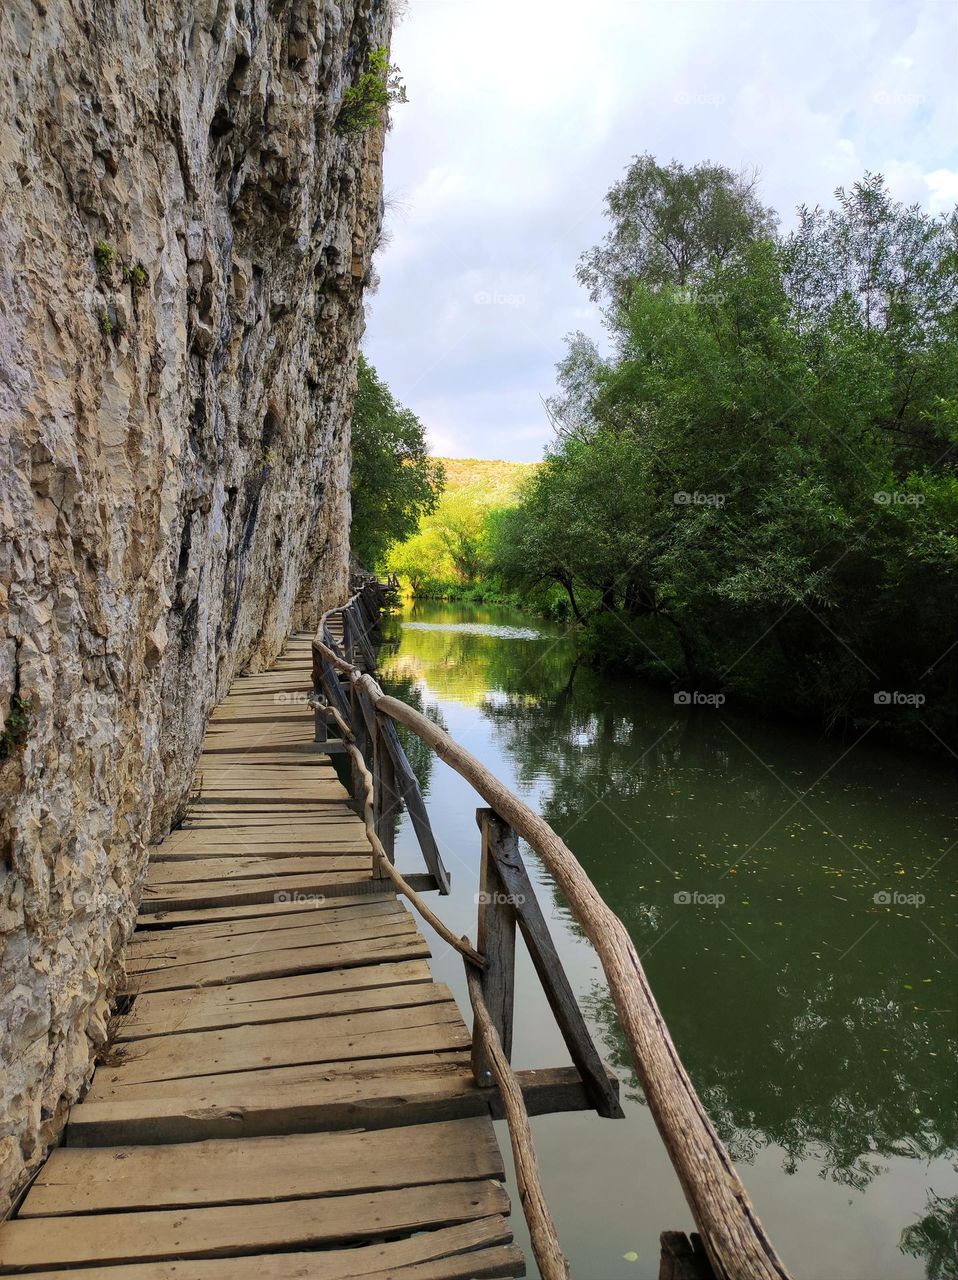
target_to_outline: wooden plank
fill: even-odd
[[[335,886],[345,886],[343,892],[355,892],[363,879],[373,880],[369,870],[364,876],[356,872],[329,872],[278,877],[265,876],[254,881],[234,881],[207,880],[191,883],[156,886],[144,885],[140,911],[146,913],[174,908],[178,905],[194,908],[204,906],[283,901],[286,895],[299,895],[298,900],[328,895]]]
[[[245,919],[181,925],[173,930],[142,929],[136,932],[128,945],[128,954],[140,955],[152,952],[170,945],[182,946],[186,943],[217,938],[232,938],[247,934],[273,934],[279,930],[361,922],[365,925],[377,921],[387,923],[397,919],[412,919],[411,915],[398,900],[382,901],[378,898],[372,898],[365,902],[360,899],[338,909],[328,907],[323,910],[307,905],[292,913],[282,916],[270,915]]]
[[[230,1257],[235,1254],[318,1246],[329,1243],[366,1240],[391,1233],[410,1232],[509,1212],[509,1200],[504,1190],[497,1182],[464,1180],[437,1185],[432,1182],[385,1190],[285,1199],[277,1203],[231,1203],[201,1207],[179,1207],[173,1212],[154,1209],[79,1216],[61,1216],[30,1220],[23,1215],[4,1230],[3,1272],[35,1265],[148,1261],[160,1258]],[[229,1187],[229,1194],[249,1197],[260,1173],[251,1169],[243,1186],[238,1175]],[[289,1143],[303,1141],[300,1135],[274,1139],[254,1139],[249,1141]],[[87,1160],[101,1153],[92,1149],[75,1152]],[[180,1145],[170,1149],[179,1154],[186,1149]],[[151,1155],[162,1149],[146,1148]],[[327,1135],[333,1141],[344,1135]]]
[[[184,989],[263,979],[284,977],[324,969],[340,969],[355,965],[377,964],[384,961],[421,959],[430,955],[427,944],[418,933],[409,933],[376,941],[366,940],[324,946],[302,947],[177,966],[174,970],[132,974],[119,985],[123,994],[135,994],[139,992]]]
[[[321,893],[308,893],[305,898],[289,891],[263,894],[255,892],[244,894],[238,900],[227,897],[205,898],[199,902],[190,900],[158,902],[154,900],[141,902],[138,928],[149,928],[157,924],[166,927],[178,920],[211,920],[243,915],[256,915],[273,911],[301,910],[306,906],[318,909],[332,905],[335,898],[351,900],[365,895],[375,899],[383,894],[382,882],[370,877],[357,881],[347,876],[344,883],[332,883],[332,876],[324,877]],[[418,892],[436,891],[437,885],[430,874],[407,874],[404,879]],[[344,873],[334,873],[338,877]]]
[[[227,1161],[220,1142],[110,1148],[57,1148],[46,1161],[19,1211],[20,1218],[249,1203],[301,1197],[339,1196],[351,1192],[504,1177],[504,1168],[491,1122],[473,1118],[402,1129],[294,1135],[233,1140]]]
[[[72,1109],[66,1143],[70,1146],[112,1146],[139,1143],[180,1143],[212,1138],[226,1139],[272,1134],[406,1126],[449,1119],[487,1115],[504,1118],[497,1088],[476,1086],[471,1068],[461,1053],[439,1062],[426,1058],[367,1060],[361,1064],[342,1064],[339,1075],[321,1067],[284,1069],[281,1089],[274,1080],[250,1082],[251,1072],[217,1077],[215,1086],[208,1086],[209,1076],[175,1082],[179,1093],[171,1097],[166,1083],[158,1097],[155,1086],[138,1098],[133,1087],[97,1101],[85,1101]],[[575,1067],[516,1072],[529,1115],[593,1109]],[[290,1079],[294,1071],[311,1078]]]
[[[165,931],[169,928],[204,921],[216,922],[221,921],[269,918],[273,916],[320,912],[347,906],[367,903],[371,905],[397,901],[394,896],[384,894],[381,886],[363,885],[363,891],[355,894],[328,894],[305,903],[291,898],[276,902],[245,904],[197,910],[181,909],[155,912],[139,918],[135,937],[149,933]]]
[[[222,856],[217,858],[199,857],[174,862],[158,861],[151,863],[145,884],[152,886],[165,886],[206,880],[228,879],[233,882],[270,876],[300,875],[333,871],[358,871],[369,867],[371,858],[331,853],[318,857],[304,852],[297,856],[287,857],[258,855]]]
[[[413,1006],[443,1002],[453,999],[449,988],[442,984],[427,981],[401,986],[379,987],[269,999],[220,1001],[203,1000],[211,994],[228,993],[232,995],[244,986],[212,989],[198,993],[187,1002],[162,996],[145,996],[136,1000],[130,1013],[119,1020],[115,1038],[116,1042],[162,1036],[174,1036],[186,1032],[285,1021],[301,1018],[323,1018],[346,1014],[379,1010],[397,1011]]]
[[[424,1006],[299,1021],[289,1021],[189,1033],[129,1042],[119,1066],[102,1064],[99,1071],[113,1084],[143,1083],[227,1072],[238,1072],[284,1065],[308,1064],[462,1048],[471,1042],[454,1001]]]
[[[191,850],[183,849],[157,853],[150,858],[151,865],[159,863],[184,863],[204,859],[228,859],[234,857],[278,857],[294,859],[331,859],[349,857],[362,860],[368,865],[371,855],[369,844],[365,839],[351,839],[343,838],[298,844],[288,840],[265,841],[257,839],[249,841],[238,840],[229,848],[223,848],[222,843],[201,845]]]
[[[156,1082],[136,1083],[114,1083],[104,1071],[96,1071],[86,1102],[145,1102],[152,1105],[158,1097],[180,1100],[196,1107],[215,1107],[242,1090],[263,1088],[271,1091],[275,1102],[279,1092],[298,1085],[319,1088],[326,1082],[347,1078],[358,1081],[384,1075],[442,1075],[469,1067],[469,1053],[461,1049],[446,1049],[423,1053],[400,1052],[383,1057],[291,1066],[277,1066],[242,1072],[227,1072],[190,1078],[166,1080],[158,1090]]]
[[[180,939],[178,930],[131,950],[127,957],[126,972],[131,975],[174,969],[182,966],[218,961],[226,957],[237,958],[248,955],[262,955],[291,948],[336,945],[347,943],[399,938],[417,933],[416,923],[408,912],[385,920],[362,918],[332,923],[317,923],[318,917],[314,917],[313,924],[287,928],[277,928],[264,932],[248,932],[226,937]]]
[[[178,1261],[149,1261],[126,1265],[100,1265],[98,1271],[108,1280],[465,1280],[521,1276],[525,1273],[522,1255],[513,1242],[508,1220],[499,1214],[454,1225],[421,1232],[405,1238],[344,1249],[328,1249],[226,1258],[191,1259],[187,1269]],[[74,1269],[30,1273],[44,1280],[77,1280],[90,1272]]]

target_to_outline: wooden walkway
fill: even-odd
[[[314,717],[304,698],[310,686],[310,636],[296,635],[272,672],[241,678],[212,717],[197,774],[197,790],[187,824],[153,851],[138,926],[128,952],[125,1013],[87,1096],[72,1110],[63,1145],[48,1158],[13,1219],[0,1227],[0,1273],[114,1280],[387,1280],[450,1280],[523,1275],[523,1257],[512,1239],[502,1159],[493,1132],[496,1092],[476,1086],[470,1064],[470,1035],[448,988],[432,980],[425,942],[409,912],[382,879],[372,879],[370,844],[328,757],[314,745]],[[561,1071],[523,1074],[534,1111],[584,1104],[577,1074]]]

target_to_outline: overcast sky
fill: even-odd
[[[407,83],[409,103],[395,108],[384,163],[389,243],[376,257],[381,287],[368,301],[367,353],[393,392],[426,423],[433,452],[460,457],[538,459],[552,435],[540,399],[554,390],[554,368],[571,330],[601,335],[600,319],[574,276],[578,256],[603,236],[603,196],[638,152],[691,164],[703,160],[761,169],[762,195],[789,221],[798,202],[829,204],[835,186],[854,182],[867,169],[884,172],[897,196],[939,211],[958,201],[958,0],[858,3],[774,0],[577,0],[412,0],[394,35],[393,56]]]

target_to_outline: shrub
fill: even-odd
[[[360,133],[373,126],[386,122],[389,104],[407,101],[406,90],[398,69],[388,62],[388,51],[384,45],[370,52],[368,57],[369,69],[362,73],[356,83],[346,90],[336,124],[337,131],[347,135]]]

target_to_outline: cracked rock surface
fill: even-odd
[[[38,1162],[91,1072],[91,1055],[106,1038],[111,978],[133,924],[150,841],[163,835],[182,809],[209,712],[237,671],[268,665],[288,634],[345,594],[348,550],[348,425],[369,260],[380,221],[382,131],[344,137],[333,128],[340,101],[370,48],[388,43],[390,15],[384,0],[5,0],[0,8],[0,521],[0,939],[0,1205]]]

